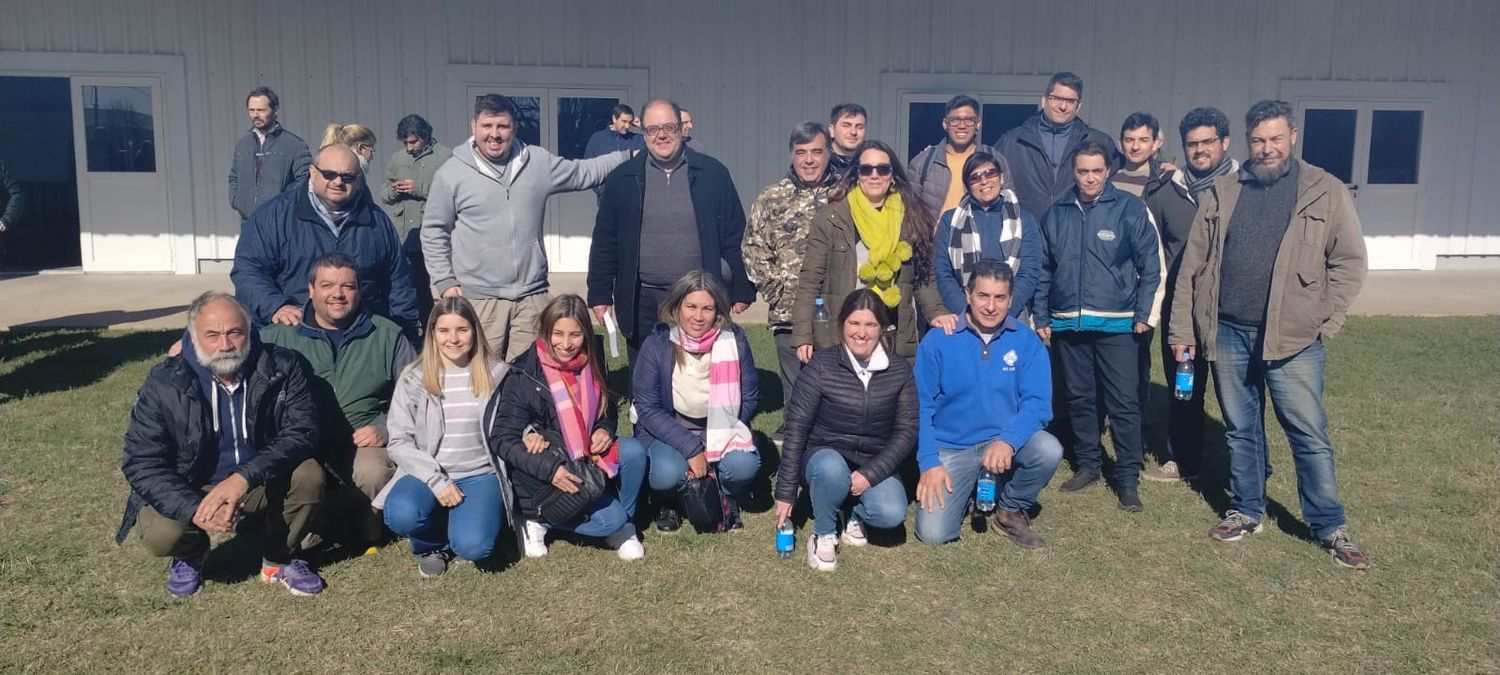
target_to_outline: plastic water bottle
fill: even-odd
[[[815,304],[813,320],[817,324],[826,324],[831,322],[831,316],[822,296],[815,297]]]
[[[976,510],[985,513],[990,513],[996,508],[996,479],[994,474],[986,469],[982,469],[976,485]]]
[[[789,520],[781,524],[776,531],[776,549],[780,559],[787,560],[791,558],[794,547],[795,536],[793,527]]]
[[[1191,350],[1184,350],[1181,360],[1176,364],[1173,393],[1174,398],[1178,400],[1190,400],[1193,395],[1195,375]]]

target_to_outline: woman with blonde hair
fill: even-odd
[[[344,124],[332,123],[327,126],[323,135],[320,145],[320,149],[335,144],[342,144],[354,151],[359,160],[361,169],[367,171],[369,162],[373,160],[377,138],[375,134],[369,128],[357,123]]]

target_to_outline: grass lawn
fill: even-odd
[[[1493,672],[1500,671],[1497,568],[1500,535],[1497,430],[1500,426],[1500,318],[1464,319],[1352,318],[1344,335],[1329,344],[1327,404],[1351,530],[1375,563],[1366,573],[1338,568],[1325,551],[1303,539],[1292,464],[1284,437],[1272,422],[1273,518],[1265,533],[1234,544],[1213,543],[1205,535],[1227,495],[1218,487],[1143,484],[1144,514],[1122,513],[1107,490],[1065,496],[1056,490],[1066,468],[1043,494],[1038,528],[1051,545],[1046,552],[1023,552],[995,533],[965,535],[960,543],[927,548],[908,535],[903,545],[844,550],[836,573],[815,573],[800,561],[807,529],[799,530],[798,556],[784,563],[772,553],[772,516],[761,502],[737,535],[645,535],[647,559],[625,564],[605,550],[559,541],[547,558],[514,562],[495,573],[461,565],[441,579],[420,579],[404,542],[391,543],[369,558],[340,556],[320,567],[331,588],[319,599],[302,599],[252,581],[247,566],[218,564],[198,597],[178,602],[164,593],[164,562],[148,557],[133,537],[121,548],[112,542],[127,488],[118,470],[123,429],[136,387],[174,334],[74,331],[0,335],[0,671],[363,671],[664,672],[707,671],[852,672],[1109,671],[1132,672]],[[750,328],[768,400],[777,401],[772,344],[764,328]],[[1210,402],[1210,451],[1223,452],[1217,408]],[[780,411],[764,410],[753,426],[767,433],[779,424]],[[1158,367],[1153,395],[1159,413],[1167,396]],[[1154,447],[1165,434],[1160,414],[1152,430]]]

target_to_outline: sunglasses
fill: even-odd
[[[362,174],[358,173],[344,173],[333,171],[325,170],[320,167],[312,166],[313,170],[317,171],[325,180],[331,182],[336,178],[341,179],[344,184],[351,184],[361,179]]]
[[[872,175],[877,175],[881,177],[887,177],[892,175],[893,169],[892,164],[888,163],[883,163],[879,164],[860,164],[858,167],[858,174],[864,177],[868,177]]]
[[[992,166],[974,172],[968,175],[967,179],[967,183],[971,185],[977,184],[1000,176],[1000,171],[996,168]]]

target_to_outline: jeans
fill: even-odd
[[[1223,413],[1230,463],[1231,508],[1252,518],[1263,519],[1266,508],[1267,441],[1264,426],[1264,397],[1268,388],[1277,418],[1289,440],[1298,482],[1298,494],[1304,516],[1317,539],[1325,538],[1345,522],[1344,510],[1337,494],[1333,449],[1326,431],[1327,419],[1322,400],[1324,382],[1325,352],[1320,339],[1292,357],[1275,361],[1261,360],[1262,348],[1259,331],[1220,322],[1213,369],[1219,403]]]
[[[905,520],[907,509],[907,496],[899,476],[893,475],[869,487],[857,498],[850,495],[852,471],[845,458],[832,448],[823,448],[816,451],[807,462],[804,472],[814,515],[813,535],[831,534],[836,531],[840,513],[846,502],[852,499],[858,501],[852,510],[853,516],[863,524],[876,528],[894,528]]]
[[[583,536],[604,538],[612,548],[618,548],[620,544],[634,536],[636,532],[630,516],[618,497],[608,491],[590,508],[587,514],[567,523],[559,524],[541,523],[545,528],[569,531]]]
[[[503,522],[503,512],[499,479],[494,473],[487,473],[454,481],[465,497],[457,506],[441,507],[432,491],[426,484],[412,476],[403,476],[388,493],[384,511],[385,524],[396,534],[409,537],[413,554],[422,555],[447,548],[460,558],[473,561],[483,560],[491,554]]]
[[[982,468],[981,463],[987,442],[964,448],[939,450],[940,462],[949,474],[954,491],[944,496],[944,503],[929,513],[919,502],[915,522],[916,536],[926,544],[941,544],[958,539],[967,504],[972,497]],[[1062,457],[1062,446],[1049,432],[1037,431],[1013,456],[1011,470],[997,476],[997,507],[1006,511],[1017,512],[1028,510],[1035,505],[1039,494],[1051,479]]]
[[[618,485],[618,499],[628,518],[634,518],[639,493],[646,476],[648,462],[646,450],[637,439],[630,437],[618,437],[620,465],[617,477]]]
[[[1139,484],[1143,455],[1143,440],[1141,406],[1138,400],[1139,358],[1136,336],[1128,333],[1114,333],[1065,331],[1053,334],[1063,364],[1068,402],[1068,411],[1075,440],[1074,450],[1080,473],[1100,474],[1102,465],[1101,424],[1099,397],[1101,391],[1110,423],[1115,452],[1114,479],[1120,487],[1133,487]]]
[[[649,483],[652,490],[662,492],[675,492],[686,482],[688,467],[687,460],[680,451],[656,439],[647,450],[649,457]],[[717,465],[718,480],[722,489],[733,497],[739,498],[753,480],[760,467],[759,453],[751,451],[738,451],[725,454]]]

